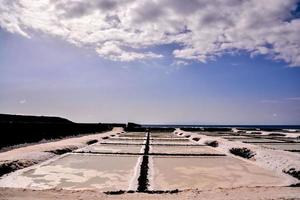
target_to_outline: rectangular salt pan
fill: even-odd
[[[165,146],[151,145],[150,148],[150,153],[157,153],[176,154],[215,154],[222,154],[210,147],[204,146]]]
[[[151,173],[152,175],[153,189],[158,190],[188,189],[196,188],[203,189],[209,189],[221,187],[228,188],[246,186],[244,187],[259,186],[278,186],[287,184],[285,177],[276,175],[272,172],[258,167],[250,163],[242,161],[238,159],[227,157],[175,157],[153,156],[152,164],[154,167]]]
[[[78,151],[74,151],[77,152],[96,153],[143,153],[144,146],[142,145],[108,145],[102,144],[104,145],[95,144],[97,145],[91,145],[85,148],[77,150]]]
[[[138,156],[111,156],[89,155],[69,154],[69,155],[45,165],[28,170],[15,177],[9,176],[4,179],[0,180],[0,187],[7,187],[26,188],[35,189],[49,189],[53,188],[76,189],[96,189],[102,191],[110,191],[134,189],[137,189],[136,180],[138,171],[136,167],[138,160]]]
[[[151,140],[150,143],[151,144],[162,144],[173,145],[171,144],[175,145],[179,144],[180,145],[193,145],[197,144],[190,141],[178,141],[174,140],[166,141],[155,140]]]

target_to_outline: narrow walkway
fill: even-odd
[[[143,159],[140,168],[140,175],[138,179],[138,187],[137,191],[140,192],[144,192],[148,190],[149,182],[148,177],[148,173],[149,165],[148,167],[149,161],[149,152],[150,136],[150,132],[147,133],[147,138],[145,146],[144,151]]]

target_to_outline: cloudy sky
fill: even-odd
[[[122,122],[133,121],[143,123],[215,124],[300,124],[300,0],[294,0],[105,0],[0,0],[0,113],[7,113],[63,116],[78,122]]]

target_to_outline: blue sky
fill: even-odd
[[[28,39],[2,30],[0,36],[1,40],[0,53],[0,109],[2,113],[8,113],[63,116],[79,122],[120,122],[132,121],[146,123],[233,124],[298,124],[300,117],[300,100],[295,98],[300,96],[300,68],[289,68],[286,63],[270,61],[262,56],[251,58],[245,53],[233,56],[223,56],[215,61],[211,61],[206,64],[195,62],[185,66],[175,66],[170,57],[154,61],[126,63],[106,60],[101,58],[92,51],[76,47],[58,39],[47,37]],[[165,46],[157,51],[166,51],[170,46]]]
[[[128,122],[168,124],[300,124],[300,39],[298,35],[300,22],[295,15],[288,24],[281,15],[288,17],[291,9],[295,13],[296,1],[280,1],[274,0],[273,11],[258,12],[263,15],[267,13],[270,20],[262,22],[261,26],[253,27],[254,22],[246,22],[234,21],[237,16],[231,16],[233,25],[218,18],[195,12],[193,17],[184,12],[194,9],[189,7],[181,9],[183,15],[187,15],[184,28],[178,27],[169,21],[159,22],[154,15],[161,16],[170,11],[157,11],[158,4],[153,6],[153,12],[139,16],[139,21],[130,22],[130,25],[144,26],[140,30],[128,31],[127,19],[120,19],[109,13],[110,27],[106,31],[114,31],[112,35],[101,32],[83,21],[89,16],[91,21],[98,11],[91,11],[94,5],[75,5],[84,7],[82,14],[72,7],[65,9],[76,23],[68,19],[59,21],[60,28],[49,22],[44,14],[40,15],[39,10],[33,10],[27,20],[23,13],[11,12],[2,12],[6,21],[0,21],[0,113],[62,116],[77,122]],[[249,0],[254,6],[243,12],[244,5],[236,3],[242,16],[256,6],[253,12],[262,8],[261,1]],[[201,28],[188,19],[202,18]],[[105,5],[100,8],[118,9],[117,5]],[[163,23],[172,24],[172,29],[160,30],[167,26]],[[38,15],[44,19],[43,24],[36,21]],[[225,10],[233,6],[220,4]],[[223,32],[224,25],[233,30]],[[151,10],[149,5],[141,4],[133,8],[146,6]],[[10,5],[7,3],[0,6],[0,10]],[[135,17],[137,13],[124,13],[128,15]],[[109,25],[99,22],[99,26],[107,27]],[[13,21],[14,17],[19,17],[19,22]],[[271,23],[270,27],[265,28],[265,23]],[[209,4],[207,13],[213,8]],[[235,35],[243,30],[245,34]],[[55,15],[49,11],[49,17]],[[199,7],[198,0],[193,0]],[[71,32],[62,32],[69,29]],[[157,26],[162,28],[157,31]],[[177,19],[175,15],[171,19]]]

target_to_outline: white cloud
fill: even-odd
[[[186,61],[182,60],[176,60],[171,64],[174,66],[186,66],[190,64]]]
[[[101,56],[108,59],[123,61],[129,61],[145,59],[159,58],[164,56],[158,53],[147,51],[151,48],[166,44],[178,44],[172,55],[177,59],[186,60],[197,60],[201,62],[206,62],[228,53],[232,54],[242,50],[249,52],[252,56],[259,55],[265,55],[274,60],[283,60],[291,66],[300,66],[300,19],[293,19],[290,12],[296,8],[297,0],[191,0],[187,2],[180,0],[54,0],[0,0],[0,26],[5,30],[28,37],[32,36],[32,30],[60,37],[65,40],[80,46],[87,46],[93,48]]]
[[[19,101],[19,104],[25,104],[26,103],[26,99],[23,99]]]
[[[276,99],[264,99],[259,102],[261,103],[270,104],[285,103],[296,102],[300,101],[300,97],[286,97],[288,98]]]
[[[260,103],[267,104],[276,104],[282,102],[278,100],[277,100],[263,99],[265,100],[261,100]]]
[[[113,42],[105,42],[103,45],[96,48],[96,51],[98,54],[108,58],[112,60],[129,61],[139,60],[144,59],[157,58],[161,58],[162,56],[163,55],[157,54],[155,54],[151,52],[146,52],[140,53],[131,51],[127,51],[123,49],[121,49],[121,44]]]
[[[288,97],[290,98],[286,98],[285,100],[292,101],[300,101],[300,97]]]

